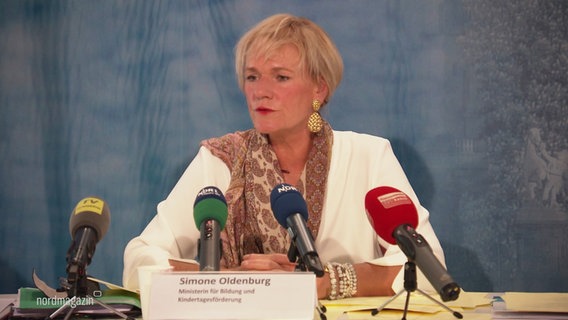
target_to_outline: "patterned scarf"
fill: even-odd
[[[279,225],[272,212],[270,204],[270,193],[276,185],[285,181],[275,153],[268,141],[268,137],[253,129],[228,134],[222,137],[205,140],[201,143],[227,165],[231,173],[230,185],[225,192],[229,213],[226,226],[221,235],[223,244],[223,265],[228,268],[239,266],[244,255],[252,253],[287,253],[290,243],[288,234],[284,228]],[[331,156],[332,129],[327,122],[318,134],[313,134],[312,147],[309,152],[309,157],[296,188],[302,193],[307,203],[309,215],[307,225],[316,239],[321,219],[325,191]]]

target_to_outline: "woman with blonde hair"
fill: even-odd
[[[342,58],[333,42],[323,29],[310,20],[286,14],[277,14],[262,21],[244,34],[236,45],[235,64],[238,84],[245,96],[254,128],[202,141],[199,151],[167,198],[158,205],[157,214],[141,234],[130,241],[125,251],[124,285],[132,289],[138,286],[136,268],[143,265],[168,265],[168,258],[195,259],[200,233],[193,225],[193,199],[204,186],[216,186],[224,193],[228,207],[226,226],[221,233],[222,245],[222,269],[262,271],[267,270],[294,270],[295,266],[286,255],[290,245],[289,235],[277,221],[271,211],[270,194],[274,186],[284,183],[294,186],[306,200],[309,215],[306,225],[313,235],[315,247],[326,271],[317,281],[318,298],[335,299],[356,296],[391,295],[403,287],[403,272],[401,266],[408,260],[398,247],[380,238],[370,224],[365,211],[364,200],[368,191],[379,186],[391,186],[405,192],[418,208],[418,232],[425,237],[440,261],[444,263],[443,251],[428,218],[430,213],[422,207],[392,150],[388,140],[367,134],[334,130],[320,115],[321,108],[326,106],[341,80],[343,72]],[[419,273],[419,286],[428,288],[428,281]]]

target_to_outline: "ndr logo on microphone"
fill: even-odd
[[[279,193],[293,191],[299,192],[296,188],[290,185],[282,185],[277,188],[277,192]]]
[[[214,195],[219,197],[223,196],[222,195],[219,190],[215,187],[205,187],[207,188],[203,188],[197,195],[197,197],[199,197],[209,195]]]

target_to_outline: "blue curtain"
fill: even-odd
[[[262,18],[282,11],[312,18],[331,34],[343,55],[346,68],[344,80],[324,114],[335,129],[365,132],[389,138],[424,206],[430,210],[432,222],[445,249],[449,271],[466,291],[568,291],[568,243],[564,240],[568,230],[568,89],[568,70],[568,1],[381,0],[377,1],[261,1],[89,0],[79,1],[7,0],[0,2],[0,233],[0,293],[13,293],[21,286],[31,286],[32,270],[54,288],[65,273],[65,254],[70,244],[69,217],[78,200],[95,194],[108,202],[111,214],[110,230],[97,246],[89,274],[120,285],[123,250],[128,240],[140,233],[155,213],[156,204],[166,196],[196,152],[201,139],[251,127],[243,96],[238,90],[233,72],[233,46],[241,34]]]

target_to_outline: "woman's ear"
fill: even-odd
[[[328,92],[329,92],[327,84],[323,78],[320,78],[320,79],[315,90],[315,97],[323,103],[325,104],[327,101],[328,96]]]

